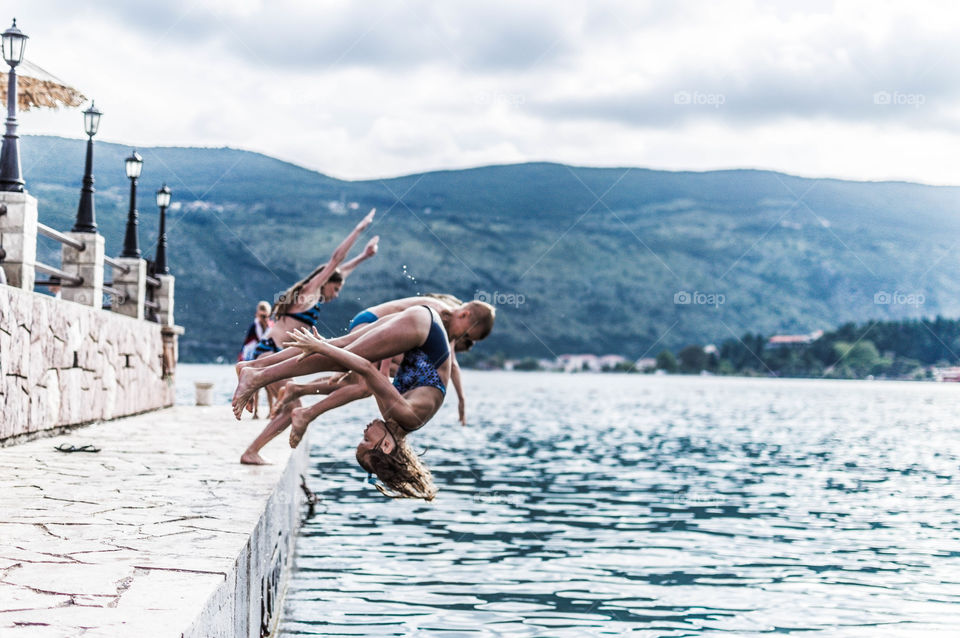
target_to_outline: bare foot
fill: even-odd
[[[287,387],[293,382],[289,382],[281,388],[273,399],[269,417],[274,418],[282,409],[283,399],[287,391]]]
[[[277,404],[276,411],[278,413],[290,410],[293,407],[299,407],[300,403],[299,399],[304,393],[303,386],[294,382],[288,382],[284,387]]]
[[[253,451],[249,450],[245,451],[240,460],[241,464],[254,465],[264,465],[269,464],[266,460],[261,457],[258,453]]]
[[[289,440],[291,448],[296,448],[299,444],[305,434],[310,422],[308,414],[308,407],[294,408],[291,413],[291,430]]]
[[[232,402],[232,410],[237,420],[241,419],[242,414],[244,407],[251,407],[250,400],[258,388],[257,381],[257,371],[248,367],[241,370],[237,387],[234,394]]]
[[[235,364],[235,370],[238,377],[239,377],[242,370],[247,367],[254,364],[256,362],[253,360],[249,361],[240,361]]]

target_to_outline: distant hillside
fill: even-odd
[[[343,296],[326,310],[327,324],[335,333],[361,308],[390,298],[441,290],[466,298],[499,293],[498,324],[482,351],[537,356],[574,352],[619,353],[632,357],[752,332],[803,332],[869,319],[960,314],[960,262],[954,245],[960,237],[960,189],[903,183],[867,183],[803,178],[763,171],[668,172],[625,168],[596,169],[539,163],[436,172],[384,180],[342,181],[258,154],[230,149],[139,148],[145,160],[138,201],[143,252],[153,256],[158,222],[153,192],[166,180],[177,205],[169,220],[170,262],[177,279],[176,318],[187,330],[180,349],[183,360],[233,359],[257,299],[268,299],[323,261],[364,211],[374,206],[380,211],[372,232],[382,235],[380,255],[349,280]],[[40,199],[41,222],[68,230],[75,214],[83,168],[84,141],[29,136],[22,139],[23,168],[29,191]],[[111,255],[121,248],[129,187],[122,165],[130,147],[97,143],[95,166],[97,219]],[[57,248],[42,239],[41,255]]]

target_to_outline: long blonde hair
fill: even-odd
[[[394,422],[388,419],[383,425],[394,437],[396,444],[392,452],[388,455],[378,447],[363,452],[357,451],[356,458],[358,464],[365,470],[376,475],[384,484],[375,484],[381,493],[391,498],[417,498],[429,501],[434,499],[438,490],[434,484],[431,472],[409,445],[405,437],[399,434],[400,427]]]
[[[273,318],[279,318],[286,314],[289,308],[300,303],[300,293],[304,286],[320,273],[327,265],[326,263],[319,266],[307,276],[294,284],[285,291],[279,294],[275,303],[272,314]],[[336,283],[343,283],[343,278],[339,269],[335,269],[328,279],[320,285],[331,282]]]

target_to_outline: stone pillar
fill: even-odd
[[[160,325],[165,326],[174,326],[174,289],[175,277],[171,275],[165,275],[161,274],[156,277],[161,283],[160,287],[155,290],[155,299],[159,306],[158,312]]]
[[[83,278],[83,283],[79,286],[62,285],[62,299],[67,300],[100,309],[102,305],[104,274],[105,241],[103,236],[98,233],[90,233],[68,232],[67,237],[86,244],[84,250],[80,251],[66,245],[62,245],[61,269],[70,274],[76,275]]]
[[[34,289],[38,214],[37,199],[25,192],[0,192],[0,212],[5,209],[5,213],[0,215],[0,242],[6,254],[2,266],[5,272],[8,285],[30,291]]]
[[[178,347],[178,337],[184,333],[183,327],[174,325],[163,325],[161,329],[162,340],[163,344],[162,375],[164,379],[172,380],[175,376],[175,371],[179,356]],[[170,383],[170,392],[167,397],[166,405],[173,405],[175,398],[174,385]]]
[[[125,274],[120,268],[114,268],[113,287],[121,291],[123,298],[114,300],[112,306],[113,311],[141,320],[145,319],[144,315],[146,292],[146,275],[147,263],[145,259],[135,258],[118,258],[117,262],[130,269]]]

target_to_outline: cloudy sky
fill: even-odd
[[[17,7],[18,26],[30,36],[27,58],[94,98],[105,113],[99,139],[135,145],[229,146],[262,152],[342,178],[382,177],[435,169],[542,160],[584,165],[692,169],[757,167],[805,175],[960,184],[960,7],[952,2],[781,2],[585,1],[262,0],[32,0]],[[21,114],[21,132],[82,137],[82,118],[78,110]]]

